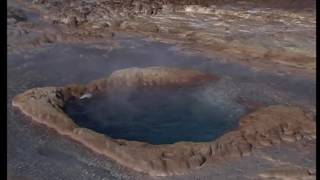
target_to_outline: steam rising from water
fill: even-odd
[[[65,110],[74,120],[80,126],[92,129],[98,132],[103,133],[114,138],[143,141],[155,144],[173,143],[180,141],[210,141],[220,136],[227,131],[231,130],[237,126],[237,121],[240,116],[244,114],[245,110],[242,106],[229,100],[224,96],[218,97],[220,94],[205,93],[211,90],[206,87],[198,88],[183,88],[175,90],[149,90],[137,91],[137,90],[118,92],[114,92],[110,94],[72,102],[66,105]]]

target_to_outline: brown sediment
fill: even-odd
[[[217,77],[199,72],[194,70],[185,70],[172,68],[158,67],[150,67],[148,68],[131,68],[114,72],[109,77],[91,82],[86,85],[70,85],[63,87],[47,87],[31,89],[14,97],[12,105],[19,108],[23,113],[31,117],[32,120],[54,129],[59,133],[79,142],[93,151],[113,159],[119,163],[134,170],[155,176],[164,176],[187,173],[189,169],[194,169],[199,168],[207,163],[212,163],[222,160],[232,158],[237,158],[248,155],[253,149],[269,146],[283,142],[293,142],[304,138],[311,139],[315,139],[315,121],[310,118],[304,111],[297,107],[277,105],[266,107],[262,107],[255,111],[243,117],[239,121],[239,127],[231,132],[225,134],[216,140],[209,142],[196,143],[192,142],[179,142],[172,144],[154,145],[143,142],[133,141],[129,141],[122,139],[115,139],[86,128],[79,127],[62,109],[65,103],[72,98],[78,98],[85,93],[89,92],[94,94],[108,91],[114,89],[162,87],[179,87],[199,85],[206,82],[219,79]]]

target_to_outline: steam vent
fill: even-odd
[[[7,11],[7,74],[8,79],[7,92],[7,179],[62,180],[163,180],[244,180],[255,179],[268,180],[272,179],[287,180],[316,179],[316,0],[161,0],[9,0]]]

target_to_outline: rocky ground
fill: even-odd
[[[152,1],[148,2],[140,1],[59,1],[36,0],[34,1],[21,1],[24,5],[38,11],[39,14],[27,17],[23,11],[9,7],[8,15],[9,33],[18,37],[23,35],[31,37],[24,43],[19,42],[19,46],[38,46],[45,43],[75,41],[82,41],[92,39],[100,39],[104,37],[112,37],[116,34],[124,32],[137,34],[154,39],[177,44],[182,48],[186,48],[209,55],[218,55],[231,57],[239,62],[246,63],[259,68],[273,67],[275,65],[284,65],[287,71],[292,73],[299,71],[314,74],[315,70],[315,10],[314,5],[315,1],[309,0],[303,4],[298,1],[285,1],[277,7],[273,7],[276,3],[266,1],[265,3],[250,3],[238,1],[216,3],[203,1]],[[42,17],[46,23],[41,23],[37,20],[29,22]],[[41,32],[34,36],[33,31]]]
[[[249,89],[252,82],[268,87],[258,93],[271,94],[273,101],[296,105],[315,113],[315,5],[315,1],[283,1],[279,4],[271,0],[262,2],[230,1],[153,1],[147,2],[135,0],[131,1],[95,1],[85,0],[81,1],[37,0],[9,0],[8,5],[8,72],[9,83],[8,106],[8,179],[162,179],[137,173],[118,165],[111,160],[95,154],[70,140],[62,138],[52,131],[26,121],[24,116],[15,111],[11,106],[12,97],[28,89],[41,86],[62,86],[68,83],[86,83],[91,80],[105,76],[104,67],[109,73],[116,69],[124,68],[122,64],[114,65],[120,62],[105,63],[101,59],[111,57],[119,61],[130,56],[115,58],[119,55],[112,55],[114,50],[123,48],[118,37],[135,38],[144,38],[150,41],[158,41],[174,44],[170,49],[187,57],[200,54],[210,59],[225,63],[242,64],[245,68],[239,69],[246,73],[248,68],[259,74],[269,72],[272,76],[241,74],[236,67],[229,76],[246,85],[236,85],[231,87]],[[206,166],[182,176],[171,176],[164,179],[238,179],[315,179],[315,140],[302,140],[295,143],[285,143],[254,151],[252,155],[239,160]],[[138,43],[129,44],[136,53],[142,51],[152,51],[146,46],[142,46]],[[89,50],[75,51],[68,50],[69,44],[90,47]],[[213,66],[224,75],[224,66]],[[84,64],[71,68],[79,59]],[[140,65],[141,62],[132,62],[132,65]],[[210,66],[202,69],[212,71]],[[62,49],[56,46],[63,43]],[[78,69],[71,73],[70,69]],[[97,54],[103,54],[98,59]],[[157,65],[158,61],[150,64]],[[129,68],[131,62],[127,61]]]

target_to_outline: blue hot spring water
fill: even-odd
[[[165,144],[174,143],[180,141],[189,141],[200,142],[213,140],[225,133],[237,127],[239,117],[235,116],[230,116],[231,109],[222,108],[215,104],[198,97],[193,87],[186,89],[164,90],[150,90],[123,92],[114,93],[110,95],[98,95],[88,99],[70,101],[65,105],[64,110],[78,125],[112,137],[113,138],[148,142],[152,144]]]

